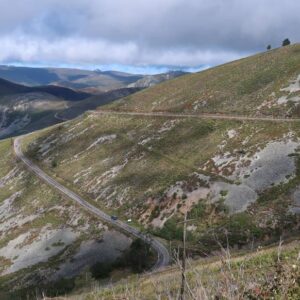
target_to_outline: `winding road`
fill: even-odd
[[[91,204],[75,193],[64,186],[48,175],[40,168],[25,156],[22,151],[21,144],[22,136],[21,136],[14,139],[14,150],[17,157],[26,165],[28,169],[48,184],[77,203],[90,212],[98,217],[103,221],[107,223],[112,225],[120,230],[125,232],[137,238],[141,239],[152,247],[158,255],[157,260],[155,264],[151,269],[151,271],[157,270],[163,267],[168,265],[170,261],[169,253],[166,247],[160,242],[154,238],[148,235],[144,234],[135,228],[130,226],[126,223],[119,220],[112,220],[111,216],[107,214]]]

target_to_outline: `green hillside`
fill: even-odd
[[[228,229],[230,245],[240,247],[249,243],[253,238],[258,241],[270,242],[278,239],[281,234],[296,235],[299,218],[294,212],[293,205],[298,201],[294,191],[300,183],[298,153],[300,130],[298,123],[283,123],[272,126],[266,122],[221,121],[167,118],[150,118],[130,116],[118,116],[88,114],[78,119],[33,135],[27,138],[27,155],[48,172],[98,206],[117,215],[124,220],[133,219],[135,223],[168,240],[181,240],[182,225],[177,225],[187,210],[194,220],[190,225],[189,239],[191,244],[198,244],[194,252],[211,251],[219,246],[208,232],[212,229],[222,243],[226,243],[227,239],[225,233]]]
[[[187,284],[185,296],[186,300],[199,299],[204,300],[215,299],[299,299],[300,293],[299,282],[300,284],[300,270],[299,253],[300,247],[299,240],[280,247],[273,246],[272,248],[260,249],[253,253],[247,253],[243,255],[232,255],[232,253],[225,251],[216,258],[212,259],[201,259],[195,262],[189,262],[187,274]],[[75,293],[65,299],[69,300],[130,299],[142,300],[159,299],[178,299],[180,291],[181,276],[178,265],[159,273],[150,274],[139,278],[132,277],[117,284],[97,290],[93,289],[89,292]]]
[[[298,107],[300,90],[299,82],[300,66],[300,43],[295,45],[284,47],[236,61],[194,74],[186,75],[168,82],[163,83],[157,86],[128,97],[109,106],[108,108],[116,110],[189,112],[198,113],[211,113],[234,114],[250,115],[299,116],[299,111]],[[291,92],[288,90],[283,91],[282,89],[287,87],[296,80],[298,80],[297,88]],[[280,98],[286,95],[286,99]]]
[[[81,92],[77,92],[71,89],[63,87],[51,85],[42,86],[34,87],[29,87],[11,82],[4,79],[0,78],[0,96],[14,95],[18,94],[39,93],[46,93],[53,96],[63,99],[73,101],[79,101],[89,97],[91,94]]]
[[[203,112],[258,116],[257,120],[219,120],[161,115],[151,116],[89,112],[73,120],[27,135],[23,140],[23,148],[25,155],[58,181],[108,213],[115,215],[137,227],[158,237],[167,245],[172,253],[182,246],[183,219],[186,213],[189,221],[187,228],[187,243],[189,256],[195,258],[214,255],[221,246],[244,250],[276,243],[281,239],[293,239],[299,235],[300,217],[300,121],[283,120],[275,122],[258,119],[262,115],[297,116],[298,83],[297,79],[300,73],[300,45],[294,45],[254,56],[195,74],[181,77],[137,93],[103,108],[110,110],[127,111],[140,111]],[[194,109],[195,101],[203,104]]]
[[[196,253],[209,252],[219,246],[210,233],[212,229],[223,245],[228,239],[232,246],[243,247],[253,240],[268,242],[278,239],[280,235],[295,235],[300,221],[297,208],[299,202],[298,187],[300,180],[299,150],[300,122],[278,122],[275,127],[270,122],[256,121],[210,120],[161,116],[150,116],[118,115],[89,113],[75,120],[27,137],[27,154],[51,174],[108,212],[113,211],[125,220],[130,218],[138,225],[167,240],[181,240],[182,225],[177,225],[186,211],[194,221],[190,225],[189,239]],[[261,54],[195,74],[182,77],[132,95],[105,108],[123,110],[137,110],[135,104],[140,106],[143,111],[151,110],[151,102],[162,103],[156,110],[177,111],[188,103],[193,103],[195,95],[205,95],[210,91],[210,100],[205,111],[213,112],[213,103],[219,103],[218,109],[226,113],[238,113],[233,109],[236,102],[226,106],[226,96],[239,95],[239,113],[251,113],[250,107],[262,102],[263,94],[277,93],[280,88],[288,85],[288,80],[300,74],[300,46],[296,45]],[[262,74],[269,74],[273,80],[266,81]],[[278,113],[285,114],[286,107],[282,106]],[[254,86],[253,77],[260,78]],[[217,99],[216,94],[225,96]]]
[[[107,262],[114,261],[130,243],[130,239],[104,225],[95,217],[80,209],[68,199],[63,197],[57,192],[28,172],[21,162],[16,161],[10,140],[0,141],[0,299],[34,299],[37,286],[41,289],[49,289],[49,283],[53,291],[67,292],[75,286],[75,277],[83,273],[96,262],[103,259]],[[89,252],[85,253],[86,249],[86,245],[90,246]],[[83,258],[84,265],[79,264]],[[102,243],[96,242],[102,238]],[[65,277],[62,281],[61,277]]]

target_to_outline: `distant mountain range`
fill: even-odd
[[[21,94],[34,93],[46,93],[56,97],[71,101],[76,101],[83,100],[91,95],[88,93],[76,91],[68,88],[52,85],[38,86],[34,87],[30,87],[19,84],[14,83],[4,79],[0,78],[0,96],[5,96],[14,94],[18,94],[23,93]]]
[[[115,71],[105,71],[97,70],[93,71],[76,69],[58,68],[34,68],[26,67],[4,66],[0,66],[0,78],[28,86],[53,85],[75,89],[90,93],[96,94],[102,92],[106,92],[110,90],[128,87],[148,87],[166,80],[185,74],[184,72],[171,72],[163,74],[153,75],[144,75],[132,74]]]
[[[77,91],[64,87],[52,85],[37,86],[31,87],[18,84],[0,78],[0,139],[1,139],[40,129],[60,122],[66,119],[70,119],[78,116],[87,110],[94,109],[99,106],[113,101],[119,98],[127,96],[141,89],[138,88],[125,88],[113,90],[96,95],[92,95],[88,93]]]
[[[146,75],[142,78],[135,82],[131,84],[129,84],[129,87],[135,87],[144,88],[151,87],[164,81],[172,79],[189,73],[181,71],[171,71],[167,73],[165,73],[154,75]]]
[[[113,71],[107,71],[103,72],[99,70],[91,71],[72,69],[58,69],[35,68],[4,66],[0,66],[0,139],[5,138],[43,128],[60,122],[64,120],[76,117],[88,110],[96,109],[97,107],[114,101],[120,98],[128,96],[140,90],[170,79],[183,75],[183,72],[172,72],[164,74],[152,75],[136,75]]]

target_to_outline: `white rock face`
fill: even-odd
[[[299,103],[300,101],[300,97],[298,96],[292,97],[284,96],[280,96],[282,97],[278,98],[277,103],[280,105],[285,104],[289,101],[296,103]]]
[[[9,126],[0,130],[0,138],[7,136],[27,126],[31,121],[29,114],[26,114],[24,117],[15,119]]]
[[[288,96],[284,95],[286,96],[280,96],[282,97],[278,98],[277,102],[279,105],[286,104],[288,101]]]
[[[297,80],[292,81],[289,86],[281,89],[281,91],[285,91],[289,93],[292,93],[300,91],[300,75],[297,75],[299,76],[295,79]]]
[[[277,100],[277,104],[281,105],[285,104],[289,101],[293,102],[298,104],[300,101],[300,96],[289,97],[292,93],[299,92],[300,90],[300,75],[298,75],[298,76],[295,80],[291,81],[289,86],[284,88],[281,88],[280,91],[288,93],[287,94],[282,96]]]
[[[223,166],[223,167],[227,165],[234,160],[234,158],[231,154],[230,152],[227,152],[223,154],[219,154],[213,157],[212,160],[217,167]]]
[[[237,137],[237,131],[233,129],[230,130],[229,131],[228,129],[227,134],[230,139],[235,137],[236,135]]]
[[[12,240],[4,247],[0,249],[0,256],[10,260],[14,263],[1,274],[9,274],[38,263],[47,261],[51,257],[57,254],[64,248],[68,245],[74,242],[78,236],[78,233],[73,232],[73,230],[69,228],[61,229],[51,229],[44,227],[40,232],[37,238],[31,241],[31,234],[35,233],[32,231],[19,235],[18,237]]]
[[[296,168],[294,157],[288,156],[291,154],[299,147],[300,143],[290,140],[286,140],[284,141],[277,141],[268,143],[264,148],[256,153],[252,156],[247,156],[240,158],[235,162],[233,158],[229,161],[235,163],[235,170],[233,174],[227,177],[232,180],[237,180],[241,183],[238,185],[227,185],[228,194],[224,203],[229,206],[229,209],[233,212],[245,210],[249,204],[255,201],[257,197],[257,192],[259,192],[274,185],[287,181],[287,178],[294,176]],[[250,162],[247,166],[243,166],[246,160]]]
[[[216,182],[211,185],[211,189],[210,198],[212,202],[216,202],[216,201],[220,200],[222,191],[226,191],[227,195],[226,194],[224,203],[228,206],[230,213],[234,213],[239,212],[246,210],[248,206],[252,203],[256,201],[257,197],[257,193],[251,188],[244,184],[236,185],[238,184],[231,184],[223,182]]]
[[[169,120],[167,121],[166,121],[158,131],[158,133],[161,133],[169,131],[174,128],[179,121],[180,120]]]
[[[295,139],[294,134],[291,132],[282,137],[282,139],[270,142],[262,149],[253,154],[248,153],[241,154],[226,152],[217,154],[211,160],[221,175],[233,182],[225,182],[220,179],[216,180],[202,174],[193,173],[204,182],[204,186],[200,186],[191,192],[185,192],[183,188],[185,182],[178,182],[164,192],[170,200],[169,204],[160,212],[159,216],[152,220],[151,224],[156,227],[162,227],[168,219],[172,217],[175,212],[179,210],[177,204],[181,201],[175,198],[181,198],[185,193],[186,197],[183,205],[180,206],[180,211],[189,210],[200,201],[215,203],[221,200],[228,208],[230,214],[241,212],[246,210],[250,204],[254,203],[258,197],[258,193],[271,186],[286,182],[292,178],[295,174],[296,169],[295,162],[295,157],[288,155],[294,153],[300,145],[300,142]],[[295,206],[292,211],[300,213],[300,187],[299,191],[295,192],[295,203],[299,203],[299,209]],[[222,174],[222,169],[227,167],[230,165],[233,171],[230,175]]]
[[[3,201],[0,206],[0,230],[1,228],[2,222],[12,216],[14,213],[13,203],[17,197],[19,197],[22,193],[23,192],[19,191],[13,194],[8,198]]]
[[[266,147],[257,153],[252,158],[251,166],[240,169],[237,173],[240,176],[248,175],[250,177],[242,178],[242,182],[256,191],[260,191],[274,184],[278,184],[282,182],[286,181],[287,176],[293,176],[296,170],[295,161],[294,157],[288,155],[294,153],[299,146],[299,142],[295,142],[290,140],[285,142],[281,141],[268,143]]]
[[[107,263],[115,261],[131,244],[132,240],[123,234],[113,230],[114,231],[108,231],[103,234],[103,238],[100,240],[91,240],[82,242],[76,253],[72,258],[72,259],[60,265],[60,270],[53,275],[53,279],[57,279],[61,277],[66,278],[76,275],[80,274],[81,271],[98,262],[103,262]]]
[[[117,135],[115,134],[110,134],[112,135],[107,135],[99,137],[95,142],[94,142],[86,149],[87,151],[98,145],[106,142],[110,142],[115,139],[116,139]]]

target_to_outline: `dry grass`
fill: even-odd
[[[260,249],[250,254],[239,257],[231,257],[231,252],[227,249],[223,249],[217,261],[208,263],[202,260],[197,262],[189,261],[188,266],[185,299],[190,300],[229,299],[231,300],[246,299],[299,299],[300,293],[300,244],[298,240],[289,244],[271,248],[266,250]],[[180,299],[180,267],[178,266],[164,272],[145,276],[105,288],[95,288],[93,292],[83,295],[66,298],[68,299],[81,299],[90,300],[111,299],[115,300],[124,299],[170,299]]]
[[[295,79],[300,73],[300,45],[296,44],[288,47],[273,50],[223,65],[201,72],[180,77],[145,90],[115,102],[108,106],[109,109],[135,111],[156,111],[195,112],[226,113],[244,115],[255,115],[257,112],[257,107],[270,98],[273,92],[278,99],[281,95],[280,88],[288,86],[288,80]],[[287,110],[280,108],[261,109],[259,113],[265,115],[285,115]],[[294,114],[298,114],[296,108],[294,107]]]

